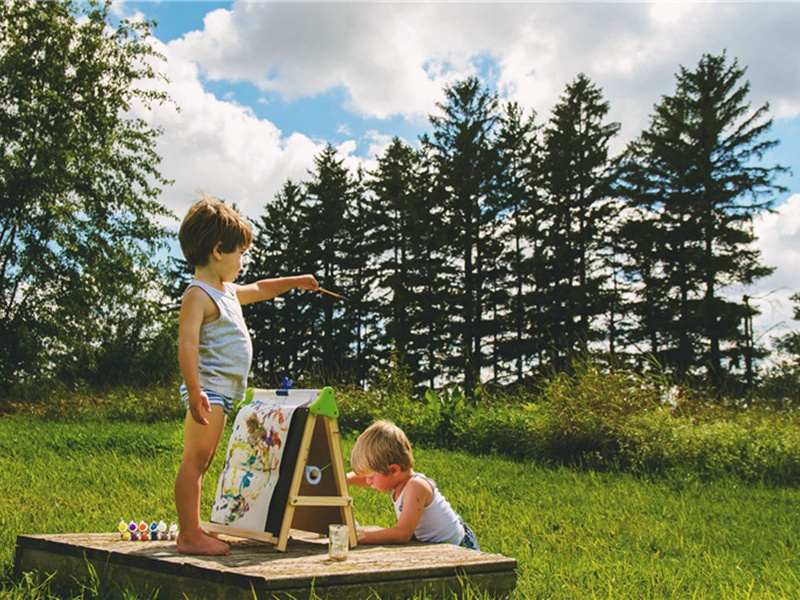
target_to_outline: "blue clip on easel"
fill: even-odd
[[[288,393],[293,384],[293,381],[286,377],[282,381],[280,388],[276,390],[276,394],[283,396],[288,396]]]

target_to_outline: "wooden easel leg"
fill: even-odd
[[[295,508],[294,498],[298,496],[307,461],[317,416],[313,414],[309,414],[305,424],[303,435],[298,452],[297,460],[294,471],[288,495],[287,505],[285,509],[277,544],[276,549],[281,552],[285,551],[288,542],[289,534],[292,524],[294,518]]]
[[[348,488],[338,425],[338,420],[330,418],[324,418],[328,442],[329,453],[331,457],[333,473],[336,484],[338,495],[344,497],[349,497],[349,492]],[[357,534],[356,534],[352,503],[350,503],[346,506],[341,507],[340,512],[343,521],[348,526],[350,547],[357,547]]]

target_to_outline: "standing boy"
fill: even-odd
[[[250,225],[234,210],[215,198],[204,196],[190,208],[180,228],[179,237],[185,259],[195,268],[194,278],[185,292],[180,309],[178,351],[183,380],[181,395],[188,410],[185,422],[183,455],[175,484],[175,498],[179,524],[178,551],[185,554],[226,555],[231,551],[226,543],[204,532],[200,526],[200,502],[203,478],[214,457],[229,413],[235,401],[243,399],[252,358],[252,343],[242,315],[241,305],[271,299],[295,287],[317,292],[319,285],[312,275],[268,279],[245,285],[232,284],[243,265],[243,255],[253,240]]]

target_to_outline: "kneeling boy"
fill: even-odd
[[[448,543],[476,550],[480,549],[475,535],[439,491],[433,480],[413,471],[414,461],[410,443],[403,431],[393,423],[386,421],[378,421],[362,433],[357,440],[351,454],[351,465],[354,471],[347,474],[348,484],[357,486],[370,487],[378,491],[391,493],[398,521],[396,526],[384,529],[367,531],[359,543],[372,544],[405,543],[412,539],[423,542]]]

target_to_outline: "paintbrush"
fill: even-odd
[[[328,290],[321,287],[319,287],[318,290],[319,291],[335,297],[344,300],[346,300],[346,298],[337,293]]]

